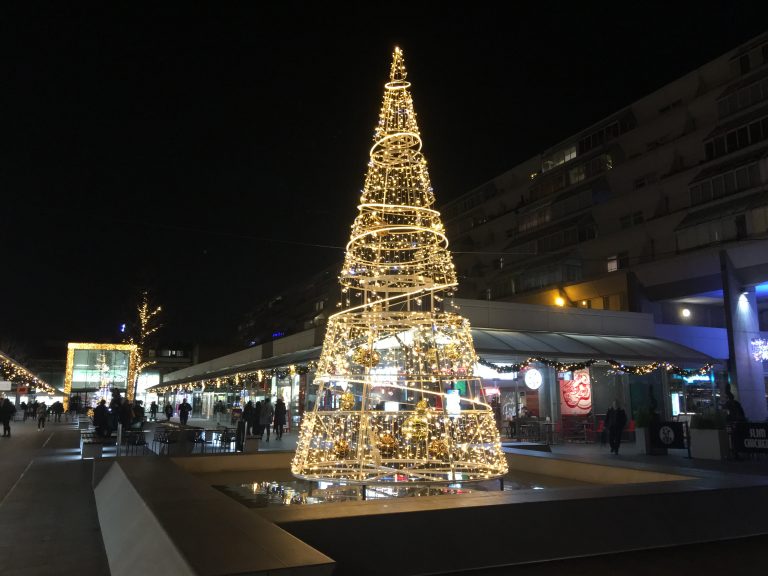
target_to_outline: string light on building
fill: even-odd
[[[480,379],[472,376],[476,358],[468,320],[444,308],[444,298],[453,294],[458,283],[441,216],[433,207],[435,202],[410,91],[402,51],[396,47],[369,158],[368,169],[339,278],[342,296],[338,312],[330,317],[314,383],[318,385],[314,411],[305,414],[292,467],[293,474],[306,479],[365,483],[403,481],[425,483],[481,480],[501,476],[507,469],[493,413],[485,398]]]
[[[0,352],[0,380],[9,381],[15,383],[17,387],[24,387],[33,388],[38,392],[42,391],[48,394],[53,394],[57,390],[29,371],[16,361]]]
[[[760,362],[768,360],[768,340],[760,338],[756,338],[751,340],[752,355],[756,362]]]
[[[532,365],[539,364],[553,368],[559,372],[571,372],[575,370],[583,370],[595,364],[604,363],[609,365],[617,372],[622,372],[626,374],[649,374],[662,368],[671,373],[680,376],[692,376],[698,374],[709,374],[714,365],[708,362],[699,368],[683,368],[670,362],[659,361],[637,366],[628,366],[617,360],[598,360],[592,359],[581,362],[561,362],[547,358],[528,358],[526,361],[512,364],[495,364],[482,358],[478,359],[477,363],[501,374],[507,374],[524,370]]]
[[[676,375],[687,376],[708,374],[713,369],[713,364],[707,363],[698,368],[690,369],[683,368],[678,365],[663,361],[657,361],[642,365],[627,365],[612,359],[599,360],[591,359],[580,362],[564,363],[551,359],[540,357],[534,357],[520,363],[497,365],[482,358],[478,358],[478,363],[501,374],[519,372],[532,365],[539,364],[553,368],[559,372],[565,372],[584,369],[601,362],[609,365],[617,372],[640,375],[648,374],[663,368],[668,372]]]

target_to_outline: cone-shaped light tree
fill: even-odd
[[[433,207],[435,200],[428,173],[401,50],[396,47],[378,124],[375,130],[365,182],[340,277],[342,300],[339,312],[330,317],[314,384],[318,385],[314,409],[305,415],[292,468],[295,475],[309,479],[367,483],[404,481],[424,483],[483,480],[503,475],[507,469],[491,407],[487,404],[480,380],[472,376],[476,358],[468,320],[446,309],[445,303],[458,284],[440,214]]]

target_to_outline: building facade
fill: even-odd
[[[727,379],[727,338],[725,329],[655,324],[652,314],[491,301],[455,299],[454,304],[472,325],[472,336],[479,360],[473,371],[482,380],[486,397],[497,406],[500,426],[524,413],[534,417],[536,439],[591,439],[612,401],[617,399],[632,417],[651,404],[651,397],[655,398],[661,415],[666,418],[699,412],[719,405]],[[334,397],[320,393],[314,381],[315,363],[320,357],[323,329],[314,328],[164,375],[161,384],[150,389],[161,403],[193,398],[202,408],[199,417],[214,418],[213,406],[220,400],[236,413],[248,401],[262,400],[266,396],[283,398],[289,411],[289,424],[296,428],[304,411],[313,409],[318,402],[326,410],[335,410]],[[385,388],[371,391],[372,400],[387,401]],[[459,380],[455,387],[462,395],[470,393]],[[671,363],[674,369],[665,366],[651,367],[654,363]]]
[[[442,210],[460,278],[461,297],[548,305],[651,313],[657,323],[727,329],[730,350],[728,372],[750,418],[763,421],[767,416],[764,366],[751,352],[762,331],[768,329],[768,32],[611,115],[444,206]]]

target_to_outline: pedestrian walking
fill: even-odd
[[[165,404],[164,409],[164,413],[168,422],[169,422],[173,415],[173,407],[171,402],[167,401]]]
[[[627,417],[625,412],[619,405],[618,401],[614,400],[610,409],[607,411],[605,419],[605,427],[608,431],[608,439],[611,450],[611,453],[618,455],[623,429],[627,422]]]
[[[60,401],[55,401],[51,407],[51,412],[54,416],[54,422],[61,422],[61,416],[64,412],[63,405]]]
[[[242,418],[245,423],[245,430],[244,434],[249,437],[253,435],[254,431],[255,420],[254,415],[254,409],[253,402],[249,400],[246,404],[243,410]]]
[[[41,431],[45,429],[45,427],[47,416],[47,408],[45,402],[38,404],[37,413],[37,421],[38,431]]]
[[[109,422],[109,413],[107,408],[105,399],[101,399],[101,400],[94,410],[93,418],[93,422],[97,435],[101,437],[108,437],[110,433]]]
[[[150,405],[149,411],[150,413],[150,421],[157,421],[158,406],[156,401],[152,401]]]
[[[282,440],[283,430],[286,423],[287,408],[281,396],[280,398],[279,396],[274,407],[274,430],[277,440]]]
[[[185,397],[182,402],[179,406],[179,417],[181,425],[186,425],[189,417],[189,415],[192,410],[192,406],[188,403]]]
[[[132,407],[133,409],[133,420],[131,424],[131,428],[142,429],[145,421],[145,411],[142,400],[135,400]]]
[[[19,406],[19,410],[21,411],[23,417],[23,421],[26,421],[28,417],[28,410],[26,402],[22,401]]]
[[[14,405],[6,396],[0,405],[0,421],[2,421],[3,427],[3,437],[11,437],[10,421],[17,410]]]
[[[268,395],[261,406],[261,412],[260,410],[259,421],[260,429],[265,427],[266,433],[266,442],[269,442],[271,426],[274,413],[274,407],[271,403],[271,399]]]
[[[216,416],[216,422],[218,426],[221,420],[221,416],[226,412],[225,404],[219,399],[214,406],[214,412]]]

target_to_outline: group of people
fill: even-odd
[[[286,406],[282,398],[278,398],[274,406],[272,403],[270,397],[266,397],[264,401],[258,401],[254,404],[252,401],[248,401],[243,410],[242,416],[245,423],[246,430],[245,432],[247,436],[252,437],[263,438],[266,431],[266,441],[269,442],[271,429],[273,430],[277,440],[281,440],[286,422],[287,410]]]
[[[25,421],[30,418],[36,419],[38,431],[44,430],[49,416],[51,414],[56,422],[60,422],[61,416],[64,412],[64,406],[60,401],[54,402],[49,408],[46,403],[35,400],[28,404],[22,401],[19,405],[18,409],[23,415],[23,420]],[[18,410],[15,405],[7,396],[0,401],[0,420],[3,425],[3,437],[11,437],[11,432],[10,423]]]
[[[129,401],[118,389],[114,389],[109,404],[103,398],[93,410],[93,424],[98,435],[108,437],[116,430],[120,423],[124,429],[141,428],[146,420],[142,400]],[[242,414],[247,436],[263,438],[265,433],[267,443],[273,431],[276,439],[281,440],[287,420],[287,408],[282,398],[278,398],[273,406],[269,396],[262,401],[248,401]],[[60,421],[65,408],[61,402],[54,402],[49,408],[45,402],[36,401],[29,403],[21,402],[18,407],[25,419],[37,417],[38,430],[44,430],[49,414],[53,415],[54,421]],[[0,420],[3,425],[3,437],[10,437],[11,433],[10,424],[17,410],[15,405],[8,397],[0,400]],[[185,426],[193,409],[185,397],[178,406],[179,422]],[[159,409],[157,402],[152,400],[149,410],[149,421],[156,421]],[[174,416],[174,410],[172,402],[166,402],[163,411],[168,421]],[[214,407],[214,412],[219,416],[227,411],[223,402],[218,401]]]
[[[181,424],[186,425],[193,408],[188,402],[185,397],[178,407],[179,420]],[[152,401],[149,408],[149,420],[153,422],[157,420],[159,410],[159,406],[156,401]],[[168,421],[173,417],[174,413],[173,402],[166,402],[163,408],[163,413]]]
[[[113,431],[117,430],[118,424],[122,425],[123,429],[136,428],[141,428],[145,420],[145,411],[142,400],[129,401],[127,398],[123,397],[118,389],[112,390],[112,397],[108,406],[105,399],[102,399],[94,409],[93,418],[93,424],[96,429],[96,433],[101,436],[106,437],[110,436]]]

